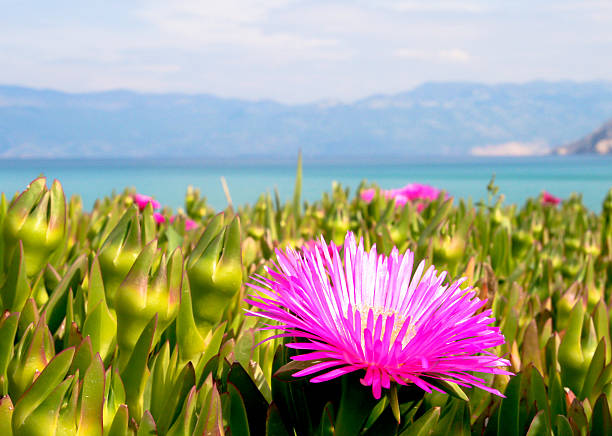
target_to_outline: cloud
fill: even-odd
[[[480,1],[439,0],[419,1],[400,0],[398,1],[393,1],[388,4],[390,8],[402,12],[460,12],[479,13],[487,10],[487,3]]]
[[[550,148],[541,142],[526,142],[512,141],[504,143],[491,145],[487,145],[482,147],[473,147],[469,152],[474,156],[527,156],[548,154],[550,152]]]
[[[309,102],[328,98],[352,101],[372,94],[400,92],[429,81],[522,82],[538,79],[553,80],[588,80],[612,78],[612,57],[598,55],[612,51],[612,3],[601,0],[560,0],[554,4],[520,1],[509,4],[484,0],[242,0],[205,1],[199,0],[151,0],[90,2],[87,8],[74,8],[72,2],[46,2],[35,0],[31,2],[10,2],[0,15],[0,82],[78,91],[124,88],[146,91],[206,92],[222,96],[255,99],[269,98],[286,102]],[[567,31],[567,22],[572,22],[572,32]]]
[[[406,48],[401,48],[394,51],[394,56],[405,59],[410,59],[426,61],[463,63],[468,62],[471,58],[470,54],[467,51],[459,49],[451,49],[432,51],[417,50]]]
[[[231,46],[255,50],[275,51],[285,56],[316,58],[338,58],[337,54],[330,54],[328,49],[335,49],[339,42],[333,38],[323,38],[275,28],[273,15],[284,11],[297,2],[288,0],[225,0],[221,2],[211,2],[191,1],[150,3],[137,14],[167,35],[172,44],[179,45],[184,49],[201,50],[208,46]]]

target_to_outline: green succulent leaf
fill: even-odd
[[[74,348],[68,348],[57,355],[52,359],[27,391],[18,401],[15,406],[12,423],[14,431],[22,427],[25,421],[42,403],[56,388],[65,377],[70,366],[75,352]]]
[[[400,436],[427,436],[431,434],[436,426],[440,416],[440,407],[433,407],[427,411],[410,425],[409,427],[400,434]]]

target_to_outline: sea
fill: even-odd
[[[397,188],[413,182],[428,184],[447,191],[452,197],[471,198],[474,202],[487,197],[487,185],[493,176],[505,203],[523,204],[528,197],[536,197],[544,190],[564,199],[572,193],[581,194],[585,206],[598,213],[605,195],[612,187],[612,156],[574,156],[500,157],[446,157],[419,157],[412,160],[313,161],[305,160],[303,166],[303,199],[311,202],[321,198],[322,193],[331,191],[334,181],[350,188],[352,197],[363,180],[386,189]],[[293,194],[296,168],[296,161],[278,161],[262,159],[246,159],[215,161],[200,159],[111,159],[98,160],[56,159],[51,160],[31,159],[1,159],[0,164],[0,191],[6,193],[9,198],[26,187],[30,181],[41,175],[59,180],[68,196],[81,195],[85,209],[90,209],[97,199],[133,186],[140,193],[153,196],[164,205],[176,209],[183,207],[185,194],[189,185],[199,188],[211,206],[218,210],[226,208],[228,200],[222,187],[221,178],[225,178],[233,205],[255,203],[260,194],[277,189],[282,200],[290,200]]]

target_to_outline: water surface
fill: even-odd
[[[486,197],[486,186],[492,175],[496,174],[496,182],[507,201],[522,204],[528,196],[536,196],[544,189],[562,198],[573,192],[582,193],[585,205],[598,212],[605,194],[612,186],[612,156],[548,156],[523,158],[422,158],[409,162],[394,162],[388,161],[348,163],[335,162],[329,163],[305,161],[303,172],[303,197],[314,202],[325,191],[329,191],[334,180],[355,189],[363,179],[388,189],[402,186],[411,182],[426,183],[448,191],[452,195],[477,200]],[[253,203],[262,192],[271,191],[277,186],[282,199],[289,199],[294,190],[295,163],[266,161],[213,162],[201,160],[148,159],[137,160],[0,160],[0,190],[10,195],[20,190],[40,174],[59,179],[68,195],[81,194],[86,208],[91,208],[95,199],[134,186],[139,192],[154,196],[163,204],[176,209],[182,205],[188,184],[199,187],[211,205],[218,209],[227,206],[220,181],[221,175],[226,178],[234,204]]]

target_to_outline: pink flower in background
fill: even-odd
[[[497,395],[502,395],[470,372],[512,375],[502,367],[510,366],[509,361],[485,350],[505,343],[499,328],[491,325],[494,321],[491,310],[482,310],[485,304],[471,288],[460,289],[464,279],[445,285],[446,272],[438,273],[432,266],[425,271],[423,261],[414,269],[414,254],[408,251],[403,255],[394,247],[389,257],[377,254],[375,246],[368,252],[364,250],[363,239],[358,243],[350,231],[345,238],[342,257],[334,244],[330,248],[322,238],[313,245],[308,243],[298,252],[291,248],[276,251],[277,269],[269,269],[270,278],[256,275],[257,285],[249,285],[256,291],[245,300],[255,307],[248,314],[273,321],[266,329],[281,329],[280,336],[300,338],[298,342],[287,342],[287,347],[304,351],[291,359],[312,363],[309,367],[298,372],[294,376],[308,376],[318,373],[311,381],[322,382],[356,371],[362,371],[361,384],[371,386],[374,398],[380,398],[382,388],[390,388],[391,381],[402,385],[413,383],[428,392],[438,388],[429,381],[436,379],[451,381],[463,386],[475,386]]]
[[[158,209],[161,207],[160,203],[152,198],[152,197],[137,193],[133,195],[133,200],[136,203],[140,211],[144,210],[147,205],[147,204],[151,203],[153,208],[154,209]]]
[[[554,205],[554,206],[558,205],[561,201],[561,199],[553,195],[546,191],[543,191],[542,194],[541,203],[545,205]]]
[[[399,208],[409,202],[417,202],[417,210],[419,212],[424,209],[424,205],[422,202],[418,202],[420,200],[428,202],[436,199],[439,195],[441,191],[434,187],[427,185],[416,183],[406,185],[402,188],[387,190],[381,190],[382,195],[387,199],[395,199],[396,204]],[[360,192],[361,199],[369,203],[374,198],[376,191],[373,187]],[[445,198],[450,198],[447,194]]]
[[[198,227],[198,223],[190,218],[184,217],[185,223],[185,230],[188,231],[194,229]],[[177,216],[173,216],[170,218],[170,222],[172,223],[176,220]]]
[[[154,219],[157,224],[162,224],[165,222],[165,218],[162,214],[158,212],[154,212],[153,215],[153,217]]]
[[[186,231],[194,229],[198,227],[198,223],[191,219],[187,218],[185,220],[185,229]]]
[[[439,196],[440,190],[434,187],[427,185],[417,183],[413,183],[405,186],[405,187],[395,190],[399,194],[406,196],[410,200],[420,199],[433,201]]]
[[[363,200],[368,203],[372,201],[372,200],[375,195],[376,191],[374,188],[370,188],[361,191],[360,195]]]

